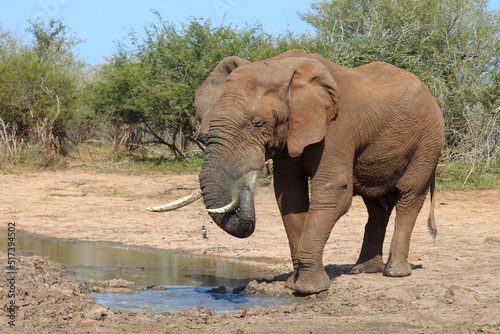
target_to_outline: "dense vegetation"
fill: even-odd
[[[500,11],[487,11],[487,0],[422,0],[409,2],[396,0],[331,0],[312,3],[310,12],[299,15],[312,26],[314,34],[297,34],[292,32],[276,36],[268,35],[259,25],[240,28],[231,26],[213,26],[210,21],[191,19],[179,27],[164,21],[158,12],[156,22],[145,27],[141,38],[132,31],[123,42],[117,44],[115,53],[97,67],[90,67],[75,55],[74,50],[79,40],[62,21],[52,21],[47,24],[32,22],[27,37],[21,38],[0,27],[0,165],[4,170],[13,165],[33,163],[42,166],[64,162],[61,156],[74,155],[76,150],[96,142],[112,147],[111,157],[122,157],[125,151],[136,160],[149,161],[171,157],[179,159],[203,150],[204,140],[199,134],[199,125],[194,116],[192,104],[195,91],[221,59],[234,55],[253,61],[265,59],[294,48],[316,53],[345,66],[352,67],[375,61],[384,61],[413,72],[426,83],[442,109],[447,124],[446,143],[439,178],[483,186],[484,179],[498,180],[500,163],[498,146],[500,139]]]
[[[425,0],[415,1],[371,0],[336,0],[315,2],[312,6],[312,12],[300,16],[316,28],[319,53],[346,66],[356,66],[375,61],[385,61],[412,72],[427,84],[442,110],[445,117],[447,128],[446,152],[449,157],[458,156],[489,160],[495,157],[498,152],[499,131],[498,118],[500,99],[500,11],[485,11],[487,0]]]
[[[182,156],[190,143],[202,148],[203,142],[198,135],[198,124],[193,115],[193,94],[221,59],[236,54],[244,58],[256,60],[264,59],[277,54],[270,37],[258,27],[235,29],[227,26],[212,27],[210,22],[193,19],[179,28],[162,20],[158,13],[159,22],[146,28],[146,37],[140,41],[133,32],[129,37],[129,44],[119,43],[117,52],[107,63],[100,66],[95,74],[95,80],[90,86],[90,104],[96,116],[112,122],[118,131],[116,135],[121,145],[129,148],[144,147],[161,144],[166,145],[175,156]]]
[[[79,40],[70,34],[68,29],[61,21],[53,21],[46,25],[36,22],[31,24],[29,31],[34,38],[27,43],[17,36],[0,29],[0,137],[1,141],[0,152],[0,164],[15,164],[28,158],[27,155],[43,150],[42,159],[45,163],[59,158],[60,153],[65,151],[64,144],[72,121],[83,115],[84,72],[85,64],[74,55],[72,50]]]

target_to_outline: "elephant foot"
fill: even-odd
[[[321,271],[310,271],[305,272],[301,271],[298,273],[298,277],[293,286],[293,290],[297,293],[304,294],[312,294],[321,292],[325,290],[329,289],[331,283],[330,279],[322,267]]]
[[[389,260],[384,269],[383,274],[384,276],[395,277],[403,277],[410,276],[412,272],[412,269],[410,263],[405,259],[401,259],[403,260]]]
[[[369,260],[362,262],[359,259],[357,263],[351,270],[351,274],[373,273],[379,273],[383,272],[384,268],[384,265],[383,260],[381,256],[377,256]]]

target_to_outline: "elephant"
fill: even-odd
[[[270,158],[273,162],[273,181],[275,196],[289,241],[293,271],[285,285],[300,294],[312,294],[327,290],[332,283],[323,266],[323,251],[334,225],[350,208],[353,196],[360,195],[366,206],[368,215],[361,252],[350,273],[379,273],[391,277],[410,276],[412,269],[408,259],[411,234],[429,189],[431,206],[428,221],[429,230],[434,239],[437,231],[434,216],[435,172],[444,141],[444,120],[440,109],[428,89],[415,75],[387,63],[376,62],[353,68],[346,68],[315,54],[309,54],[300,50],[291,50],[269,59],[253,63],[235,56],[223,59],[195,93],[194,107],[201,124],[201,131],[208,135],[204,159],[199,177],[201,192],[205,205],[214,222],[229,234],[241,238],[250,237],[255,227],[254,191],[257,173]],[[389,217],[396,207],[395,227],[387,262],[383,262],[382,249]]]

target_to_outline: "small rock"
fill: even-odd
[[[131,294],[135,293],[135,283],[131,281],[127,281],[123,279],[101,280],[95,281],[97,280],[90,279],[84,283],[86,293],[112,293]]]
[[[162,286],[155,285],[151,285],[146,288],[147,290],[158,291],[166,291],[167,289],[166,287]]]
[[[111,279],[113,280],[109,280],[108,283],[110,288],[131,288],[135,286],[135,283],[133,282],[122,279]]]
[[[231,290],[226,288],[227,287],[221,286],[220,287],[211,289],[205,292],[208,293],[227,294],[231,293]]]
[[[490,236],[492,237],[487,237],[483,242],[483,243],[491,245],[500,245],[500,237]]]
[[[457,303],[468,304],[473,303],[479,303],[482,299],[479,293],[478,293],[472,289],[455,285],[453,285],[445,292],[445,299],[448,304]]]
[[[93,331],[97,331],[96,327],[95,326],[91,321],[85,320],[80,320],[76,323],[80,326],[88,330]]]
[[[154,318],[155,314],[154,313],[151,309],[146,309],[148,310],[144,311],[144,316],[150,319]]]
[[[500,323],[495,323],[497,324],[489,324],[481,326],[481,330],[478,332],[485,333],[489,333],[493,334],[500,333]]]
[[[107,318],[109,313],[108,308],[104,307],[98,307],[85,313],[84,316],[91,319],[101,321]]]
[[[247,286],[242,286],[234,288],[233,287],[232,293],[237,294],[241,294],[245,291],[246,287]]]

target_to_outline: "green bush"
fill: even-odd
[[[376,61],[384,61],[412,72],[425,82],[442,109],[446,124],[446,147],[444,153],[447,158],[474,161],[488,161],[497,157],[500,138],[500,125],[498,121],[500,106],[500,11],[487,11],[487,0],[424,0],[420,1],[386,0],[331,0],[314,2],[309,13],[301,14],[301,18],[317,29],[317,51],[324,56],[344,66],[357,66]]]
[[[235,55],[254,61],[274,56],[277,52],[273,47],[271,36],[263,32],[260,26],[239,29],[228,26],[213,27],[210,21],[191,19],[188,24],[177,27],[173,24],[163,21],[160,15],[156,13],[160,21],[145,28],[145,37],[140,40],[134,32],[129,33],[129,44],[119,43],[117,52],[109,61],[98,68],[91,88],[90,103],[97,117],[104,118],[111,121],[116,130],[116,141],[129,148],[157,145],[166,145],[177,158],[183,156],[189,144],[202,148],[204,141],[199,135],[199,125],[194,115],[193,106],[193,98],[196,90],[219,62],[226,57]],[[131,130],[135,135],[124,138],[123,129]]]
[[[46,24],[36,22],[32,23],[29,31],[34,38],[28,42],[10,33],[0,30],[0,141],[2,145],[0,152],[0,164],[14,164],[21,162],[24,149],[44,156],[43,160],[50,163],[58,159],[60,153],[64,153],[64,143],[67,125],[73,120],[80,107],[83,90],[83,74],[84,64],[72,52],[72,48],[79,43],[76,38],[68,35],[68,28],[59,21],[51,21]]]

